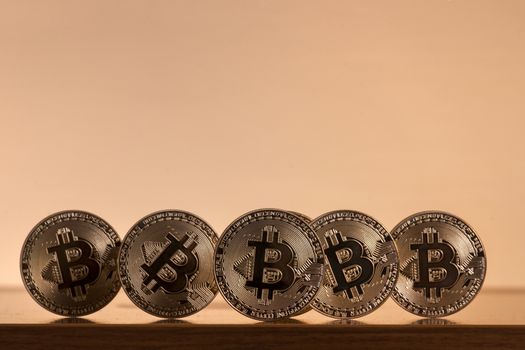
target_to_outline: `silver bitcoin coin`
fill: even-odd
[[[218,238],[216,233],[205,221],[193,214],[177,210],[165,210],[148,215],[137,222],[129,231],[123,240],[119,256],[119,274],[124,290],[133,303],[143,310],[157,317],[170,318],[179,318],[191,315],[201,310],[213,300],[217,292],[213,269],[213,254]]]
[[[310,224],[312,220],[309,216],[306,215],[299,212],[289,210],[289,212],[299,217],[305,221],[306,223]]]
[[[311,224],[321,242],[325,258],[325,274],[322,287],[310,305],[321,313],[334,318],[355,318],[363,316],[375,310],[387,300],[396,283],[399,271],[399,261],[394,241],[388,232],[381,224],[371,217],[359,212],[347,210],[340,210],[324,214],[313,220]]]
[[[80,316],[92,313],[107,305],[115,296],[121,287],[116,271],[118,250],[120,245],[120,239],[111,226],[101,218],[93,214],[81,211],[63,211],[46,217],[33,228],[26,239],[22,249],[20,263],[23,282],[28,292],[38,304],[50,311],[63,316]]]
[[[415,214],[407,218],[397,225],[391,232],[398,248],[400,260],[400,275],[392,295],[393,299],[402,307],[408,311],[423,317],[437,317],[449,315],[460,310],[472,301],[481,288],[485,277],[486,267],[485,251],[479,238],[471,227],[461,219],[451,214],[437,211],[428,211]]]
[[[293,213],[276,209],[260,209],[243,215],[228,226],[221,237],[215,251],[215,274],[221,294],[234,309],[248,317],[259,320],[274,320],[298,315],[306,307],[318,292],[323,274],[323,255],[319,241],[314,231],[303,219]]]
[[[309,224],[311,223],[312,219],[308,216],[299,212],[289,210],[289,212],[299,217]],[[312,308],[310,304],[303,309],[294,315],[298,316],[310,311]]]

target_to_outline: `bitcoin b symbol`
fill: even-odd
[[[452,262],[455,258],[455,252],[453,247],[449,244],[440,240],[438,231],[433,228],[425,228],[422,233],[422,237],[423,243],[419,244],[411,244],[409,249],[418,251],[419,280],[414,281],[414,288],[420,288],[425,289],[425,295],[428,300],[432,302],[437,302],[441,297],[443,288],[450,288],[455,284],[459,276],[459,272],[458,267]],[[430,292],[435,291],[435,297]],[[429,241],[430,236],[432,236],[432,242]]]
[[[365,253],[363,245],[357,240],[349,238],[343,239],[342,234],[334,228],[325,233],[325,239],[328,246],[324,251],[337,284],[333,289],[333,293],[345,292],[348,298],[361,298],[363,292],[362,285],[369,282],[373,278],[374,266],[371,260],[367,257],[362,255]]]
[[[279,242],[279,231],[272,225],[263,227],[261,241],[248,241],[248,246],[255,247],[255,252],[253,274],[252,280],[247,280],[245,286],[255,288],[257,299],[263,299],[263,291],[268,290],[267,301],[273,299],[274,291],[284,291],[291,287],[295,278],[295,273],[290,265],[293,261],[294,255],[293,251],[289,245],[284,242]],[[269,235],[273,236],[270,239]]]
[[[168,294],[181,292],[185,290],[188,282],[189,276],[197,271],[198,265],[198,260],[193,251],[198,244],[193,240],[189,243],[187,247],[185,245],[190,238],[187,234],[179,241],[174,235],[168,233],[166,237],[169,243],[160,253],[153,251],[155,256],[153,262],[150,264],[145,263],[141,265],[141,269],[145,272],[146,276],[143,281],[143,291],[148,294],[154,293],[161,287],[163,292]],[[145,243],[143,246],[143,252],[146,262],[150,260]]]
[[[47,248],[48,254],[54,254],[57,262],[60,275],[57,279],[59,290],[67,289],[72,298],[76,300],[85,300],[87,292],[87,286],[93,283],[98,279],[100,272],[100,264],[94,259],[91,256],[94,250],[92,245],[87,241],[78,239],[69,228],[62,228],[57,231],[56,237],[58,241],[58,245]]]

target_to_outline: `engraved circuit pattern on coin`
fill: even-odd
[[[298,216],[302,219],[307,223],[310,224],[312,220],[310,217],[302,213],[295,211],[293,211],[289,210],[289,212],[297,216]],[[310,311],[312,308],[310,304],[307,305],[307,306],[297,313],[296,312],[295,316],[298,316]]]
[[[246,316],[259,320],[273,320],[298,315],[311,301],[319,289],[323,273],[323,255],[319,240],[309,225],[298,216],[289,212],[276,209],[260,209],[243,215],[228,226],[221,237],[215,252],[215,274],[221,294],[232,307]]]
[[[471,227],[461,219],[451,214],[437,211],[428,211],[415,214],[405,219],[394,228],[391,233],[396,243],[399,252],[400,262],[400,275],[392,296],[395,301],[406,310],[420,316],[427,317],[437,317],[449,315],[460,310],[472,301],[481,288],[485,277],[486,267],[485,251],[479,238]]]
[[[111,226],[101,218],[93,214],[82,211],[71,210],[52,214],[41,221],[32,229],[24,243],[21,254],[21,272],[24,285],[35,301],[43,307],[50,311],[63,316],[80,316],[92,313],[107,305],[115,296],[120,288],[120,282],[116,272],[118,251],[120,244],[120,239]]]
[[[325,257],[325,274],[322,288],[314,299],[311,304],[313,308],[325,315],[336,318],[352,318],[364,316],[379,307],[388,298],[396,283],[399,271],[399,262],[395,245],[392,238],[388,232],[379,222],[367,215],[359,212],[347,210],[331,211],[322,215],[312,221],[311,226],[316,232],[321,242]]]
[[[203,220],[194,214],[177,210],[165,210],[148,215],[137,222],[125,236],[119,256],[119,274],[124,290],[133,303],[143,310],[158,317],[171,318],[178,318],[187,316],[195,313],[207,306],[214,298],[217,292],[217,287],[213,272],[213,254],[218,238],[213,229]]]

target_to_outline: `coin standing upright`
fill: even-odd
[[[243,315],[258,320],[274,320],[298,315],[310,302],[318,292],[323,274],[323,255],[319,240],[309,224],[300,217],[290,212],[276,209],[260,209],[245,214],[230,224],[221,236],[215,252],[215,274],[220,292],[231,306]]]
[[[395,285],[399,271],[399,262],[395,244],[389,233],[378,221],[367,215],[356,211],[346,210],[339,210],[324,214],[315,219],[311,223],[321,242],[325,257],[325,275],[322,288],[310,305],[315,309],[325,315],[336,318],[354,318],[363,316],[375,310],[386,301]]]
[[[139,220],[128,232],[123,241],[119,256],[119,274],[124,290],[133,303],[141,309],[157,317],[170,318],[179,318],[191,315],[201,310],[213,300],[217,292],[217,286],[214,278],[213,265],[213,254],[218,238],[214,230],[202,219],[195,215],[188,212],[177,210],[166,210],[153,213]]]
[[[52,214],[41,221],[32,229],[25,241],[22,249],[20,263],[21,272],[24,285],[31,296],[41,306],[50,311],[63,316],[80,316],[92,313],[107,305],[115,296],[121,287],[116,271],[118,250],[120,245],[120,239],[112,227],[101,218],[88,212],[72,210]]]
[[[288,210],[291,213],[295,215],[300,217],[302,219],[308,224],[310,224],[312,220],[310,217],[302,213],[296,211]],[[310,311],[312,308],[310,304],[308,304],[308,305],[296,314],[294,315],[299,316]]]
[[[460,218],[451,214],[439,211],[427,211],[412,215],[400,222],[391,232],[398,248],[400,260],[400,275],[392,295],[393,299],[406,310],[414,314],[425,317],[435,317],[446,316],[461,310],[470,303],[481,289],[486,273],[486,261],[485,250],[478,236],[472,228]]]

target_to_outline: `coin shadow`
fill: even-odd
[[[368,324],[362,321],[358,321],[354,319],[338,319],[326,323],[326,324],[331,325],[340,325],[355,326],[359,326],[366,325]]]
[[[441,326],[446,326],[453,325],[457,324],[457,323],[447,319],[441,318],[423,318],[410,323],[412,325],[420,325]]]
[[[97,323],[91,320],[79,317],[63,317],[65,318],[60,318],[56,320],[49,322],[52,324],[93,324]]]
[[[117,302],[119,303],[115,303],[115,305],[117,308],[130,309],[135,309],[137,306],[130,302]]]
[[[188,325],[193,323],[185,320],[184,320],[173,318],[166,318],[168,319],[163,319],[152,322],[150,324],[160,325],[161,324],[179,324],[179,325],[183,324],[187,324]]]
[[[261,321],[256,323],[256,324],[261,325],[265,324],[266,325],[270,325],[268,324],[274,325],[272,324],[283,325],[297,325],[306,324],[306,322],[299,320],[291,318],[287,318],[285,319],[271,320],[265,321]]]

